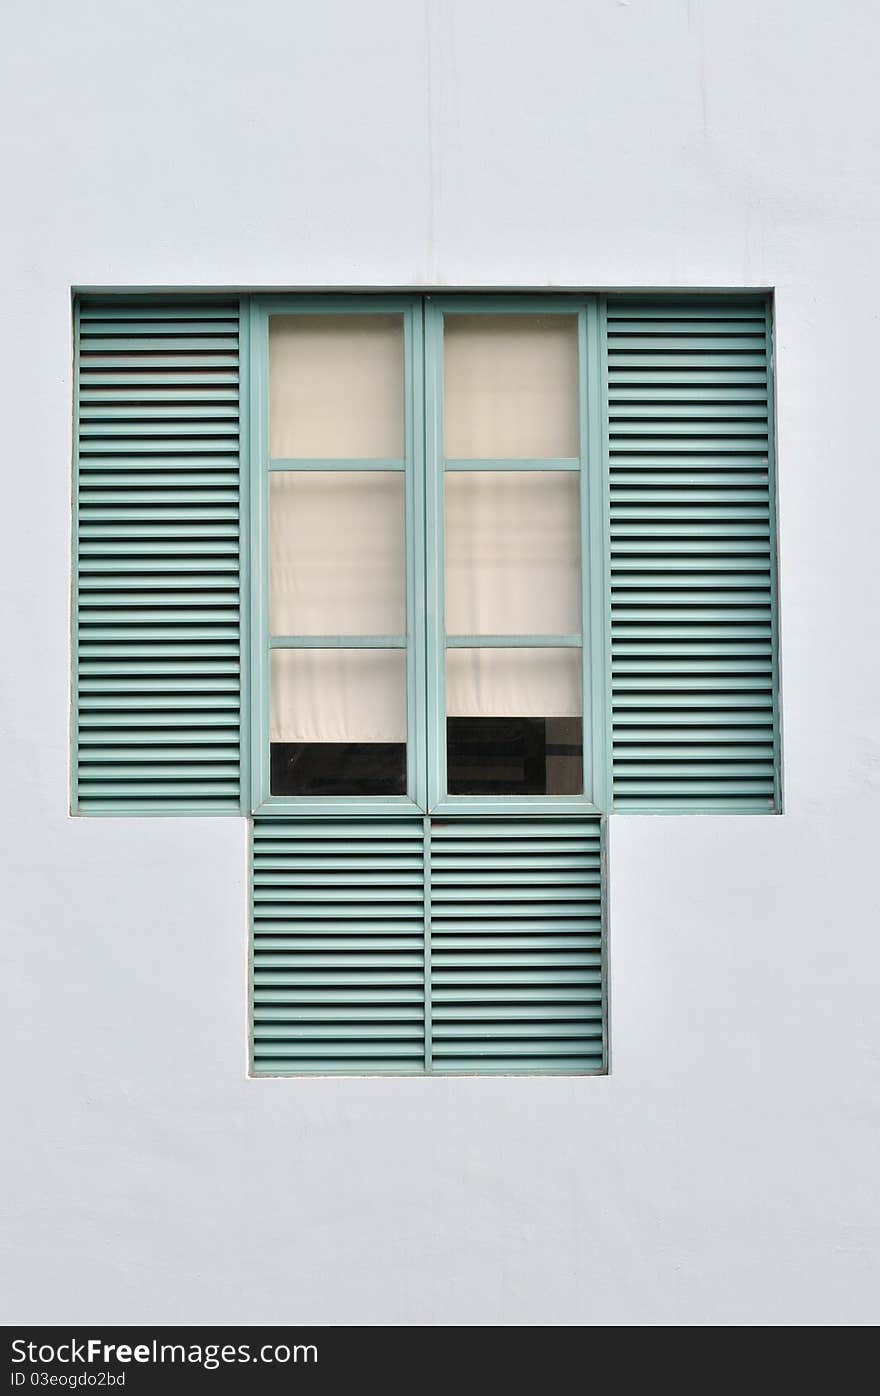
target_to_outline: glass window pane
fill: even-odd
[[[341,650],[278,649],[270,652],[270,688],[271,794],[340,794],[388,795],[406,793],[406,688],[405,651],[399,650]]]
[[[406,747],[404,743],[272,743],[270,762],[270,793],[277,796],[406,796]]]
[[[270,736],[272,741],[307,741],[406,742],[405,657],[404,650],[340,649],[277,649],[271,651],[271,703]]]
[[[270,633],[277,635],[403,635],[406,630],[406,597],[404,477],[402,473],[354,472],[275,471],[270,476]]]
[[[575,472],[546,472],[471,471],[446,473],[446,628],[448,634],[578,634],[581,630],[579,478]]]
[[[404,454],[404,389],[403,318],[399,315],[296,315],[269,317],[269,422],[270,456],[277,458],[402,458]]]
[[[578,363],[577,320],[575,316],[477,315],[447,315],[444,320],[445,455],[450,458],[532,458],[576,457],[579,453]]]
[[[448,716],[582,716],[581,652],[579,648],[493,648],[449,649],[446,658],[446,708]]]
[[[579,649],[492,648],[447,650],[447,789],[449,794],[583,794],[581,653]]]
[[[457,717],[447,719],[447,788],[450,795],[578,795],[583,794],[582,718]]]

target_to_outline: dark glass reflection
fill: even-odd
[[[510,795],[574,795],[583,793],[582,719],[573,717],[456,717],[447,719],[447,786],[449,794]]]
[[[270,761],[270,790],[272,795],[302,796],[307,795],[406,795],[406,743],[272,743]]]

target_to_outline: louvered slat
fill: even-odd
[[[770,334],[767,305],[763,297],[658,297],[647,299],[620,296],[607,298],[608,428],[610,495],[613,793],[615,809],[722,809],[752,811],[778,808],[776,709],[775,594],[771,457]]]
[[[432,821],[430,854],[431,1008],[433,1070],[448,1073],[590,1073],[604,1070],[603,910],[599,819],[567,818],[539,820],[504,817]]]
[[[240,807],[239,315],[237,302],[93,299],[78,305],[77,359],[76,718],[75,807],[79,812],[232,813]]]
[[[256,1073],[281,1074],[407,1073],[425,1070],[425,977],[423,820],[415,819],[345,821],[256,818],[253,829],[253,1066]]]

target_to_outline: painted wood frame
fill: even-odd
[[[595,814],[607,808],[608,647],[599,377],[600,361],[596,296],[492,296],[440,297],[295,295],[251,298],[249,308],[251,675],[250,690],[251,812],[311,815],[447,813],[512,814],[528,812]],[[403,636],[271,636],[268,623],[268,479],[271,471],[379,470],[406,474],[407,635]],[[580,478],[581,578],[582,627],[580,635],[446,636],[444,626],[444,473],[448,471],[505,470],[578,471]],[[279,797],[269,792],[269,652],[279,648],[407,648],[408,794],[403,797]],[[446,796],[445,649],[478,647],[581,647],[582,655],[584,794],[579,796]],[[404,459],[272,459],[268,448],[268,324],[271,314],[401,313],[404,319],[405,452]],[[442,444],[443,384],[443,314],[464,311],[470,314],[564,314],[577,317],[579,453],[576,458],[529,460],[444,460]]]

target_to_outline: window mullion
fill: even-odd
[[[587,350],[584,371],[586,376],[587,480],[589,531],[584,533],[585,559],[584,576],[589,578],[589,605],[585,605],[585,653],[589,653],[591,710],[590,737],[592,748],[592,796],[594,804],[603,812],[609,811],[611,802],[611,776],[610,541],[609,481],[606,420],[608,397],[605,298],[592,296],[586,306]]]
[[[428,782],[428,808],[432,809],[444,798],[446,786],[444,600],[445,591],[444,494],[444,466],[442,452],[442,405],[443,383],[442,350],[442,313],[429,295],[424,302],[424,395],[425,569],[426,689],[426,719]]]

